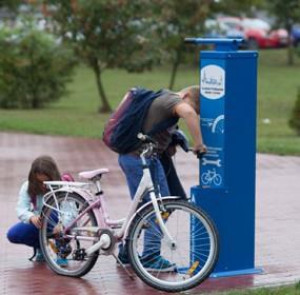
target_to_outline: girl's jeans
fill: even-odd
[[[24,244],[31,247],[38,249],[40,248],[39,237],[39,229],[37,228],[32,224],[25,223],[23,222],[19,222],[10,228],[8,232],[7,231],[7,236],[8,240],[12,243],[20,244]],[[53,220],[54,224],[57,223],[58,219],[57,214],[56,212],[52,212],[50,218]],[[47,229],[48,231],[52,231],[54,226],[53,224],[48,224]]]
[[[135,194],[143,174],[142,164],[141,160],[138,156],[132,155],[119,155],[119,164],[125,175],[130,192],[131,198],[133,198]],[[167,181],[164,170],[159,159],[157,158],[150,158],[146,160],[150,166],[150,170],[153,181],[158,184],[161,196],[166,196],[170,195],[168,186]],[[145,230],[144,241],[143,257],[151,255],[155,253],[160,253],[161,243],[160,233],[159,235],[160,230],[157,226],[157,228],[152,227]],[[149,201],[149,196],[147,196],[144,201]],[[152,223],[155,224],[155,217],[153,217]]]
[[[40,248],[39,239],[39,231],[33,224],[29,224],[21,222],[19,222],[10,228],[7,234],[7,237],[10,242],[20,244],[24,244],[31,247],[36,248]]]

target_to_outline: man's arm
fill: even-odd
[[[175,114],[181,118],[183,118],[186,123],[190,133],[194,141],[194,151],[206,152],[206,147],[203,142],[202,133],[201,133],[199,117],[198,115],[192,107],[188,104],[184,102],[175,105],[174,110]]]

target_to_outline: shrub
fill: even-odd
[[[57,42],[54,37],[48,33],[35,29],[30,22],[26,22],[19,28],[9,28],[5,27],[0,30],[0,107],[5,108],[39,108],[43,107],[48,103],[59,99],[65,92],[65,85],[70,79],[75,60],[71,51]]]
[[[300,86],[298,89],[298,93],[296,101],[292,111],[291,117],[289,121],[289,126],[295,130],[300,137]]]

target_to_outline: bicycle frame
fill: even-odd
[[[63,233],[66,237],[75,238],[75,236],[68,233],[68,232],[88,211],[93,210],[97,219],[98,227],[86,227],[76,228],[79,230],[88,230],[97,233],[102,229],[108,228],[112,229],[119,228],[121,229],[113,235],[118,239],[116,240],[124,240],[126,237],[131,223],[137,214],[147,206],[153,205],[158,223],[163,233],[167,238],[168,244],[172,249],[176,248],[176,243],[167,229],[161,216],[157,198],[155,194],[153,181],[144,155],[146,152],[141,155],[143,165],[143,175],[140,182],[126,217],[125,219],[116,220],[112,220],[109,218],[104,195],[100,194],[94,202],[90,200],[94,197],[89,191],[82,189],[88,183],[57,181],[48,181],[44,183],[51,189],[44,197],[44,205],[59,212],[58,206],[56,198],[56,194],[60,192],[67,192],[66,197],[67,199],[68,193],[73,193],[73,192],[81,196],[90,205],[64,228]],[[97,251],[109,243],[107,235],[101,235],[100,240],[97,239],[100,237],[81,237],[80,235],[76,235],[76,239],[89,239],[97,241],[95,244],[88,249],[86,249],[86,253],[89,255]],[[150,196],[150,201],[143,205],[137,210],[138,207],[143,198],[148,192]],[[56,208],[48,205],[46,200],[51,197],[55,198]],[[162,201],[165,199],[173,199],[177,197],[164,197],[158,196],[158,200]],[[98,190],[101,191],[100,179],[95,184]],[[54,189],[55,186],[61,186],[57,189]],[[59,219],[61,218],[59,214]]]

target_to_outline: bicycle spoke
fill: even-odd
[[[59,274],[78,277],[83,275],[93,267],[98,257],[98,253],[95,253],[89,257],[85,255],[85,250],[92,246],[98,239],[93,239],[95,232],[90,231],[89,228],[97,226],[97,222],[92,209],[78,219],[79,214],[86,208],[87,204],[85,200],[77,194],[71,193],[64,194],[62,193],[55,198],[50,198],[46,201],[49,202],[49,206],[43,209],[43,225],[40,234],[40,243],[44,253],[47,262],[52,270]],[[64,235],[63,228],[68,228],[68,232]],[[79,234],[77,228],[81,228]]]

